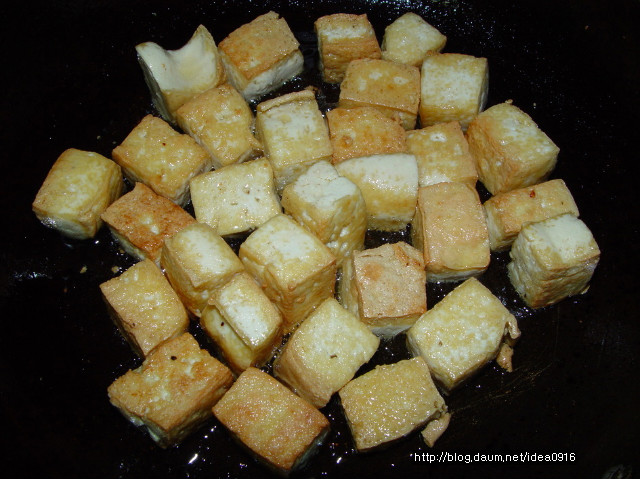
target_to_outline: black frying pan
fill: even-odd
[[[267,471],[236,445],[214,418],[181,445],[166,451],[156,447],[146,434],[128,423],[108,401],[105,388],[118,376],[140,363],[108,318],[97,285],[133,263],[103,229],[93,241],[69,241],[38,223],[29,207],[52,162],[68,147],[92,150],[107,156],[145,114],[154,112],[134,51],[135,44],[152,39],[167,48],[180,48],[201,22],[208,27],[218,42],[238,26],[271,9],[285,17],[303,45],[310,70],[288,89],[316,81],[312,20],[325,13],[365,11],[381,36],[385,25],[406,11],[415,11],[448,36],[447,51],[488,57],[491,71],[489,105],[510,99],[530,114],[562,150],[553,177],[565,179],[604,254],[587,294],[535,312],[525,307],[506,280],[507,255],[493,255],[491,268],[481,279],[519,319],[523,334],[514,357],[515,372],[508,374],[491,365],[446,399],[453,414],[450,428],[431,451],[416,433],[378,452],[356,455],[337,400],[325,408],[333,430],[312,461],[297,477],[627,477],[638,464],[639,419],[637,277],[638,220],[635,181],[640,44],[636,28],[640,20],[638,0],[530,1],[321,1],[305,2],[251,1],[148,2],[115,0],[107,2],[13,2],[2,14],[2,73],[3,233],[0,238],[0,303],[2,307],[2,448],[9,477],[268,477]],[[525,463],[465,462],[509,453],[550,454],[556,462],[530,461]],[[384,345],[367,368],[407,357],[402,338]],[[451,288],[429,286],[429,303],[434,304]],[[457,458],[458,462],[426,463],[426,452]],[[338,92],[329,88],[322,92],[325,107],[330,107]],[[368,245],[402,237],[385,238],[371,233]],[[208,347],[196,326],[193,333]]]

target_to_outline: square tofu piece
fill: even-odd
[[[65,236],[77,239],[93,238],[102,225],[101,215],[108,206],[120,196],[123,188],[122,174],[119,166],[109,159],[97,153],[73,149],[68,149],[61,154],[51,168],[38,192],[32,205],[35,215],[45,226],[55,229]]]
[[[160,118],[147,114],[131,132],[120,145],[113,150],[112,157],[122,168],[124,173],[130,180],[143,183],[150,187],[156,193],[169,199],[180,206],[184,206],[189,201],[189,182],[191,178],[204,171],[211,169],[212,163],[208,153],[190,136],[176,131],[166,122]]]
[[[212,415],[212,407],[228,389],[232,385],[233,377],[231,371],[206,351],[200,348],[197,342],[188,332],[162,344],[147,357],[139,368],[129,371],[114,381],[108,388],[108,393],[111,403],[121,411],[124,416],[136,425],[146,427],[151,437],[162,447],[166,447],[177,444]]]
[[[407,332],[407,346],[412,353],[425,359],[435,379],[449,392],[497,356],[503,343],[513,343],[520,335],[516,319],[492,292],[475,278],[470,278],[458,286],[422,316]]]
[[[515,189],[533,185],[544,180],[555,167],[559,149],[545,133],[541,131],[531,117],[510,102],[506,102],[494,106],[481,113],[470,125],[467,134],[470,150],[476,161],[479,177],[486,188],[494,195]]]
[[[454,53],[428,55],[423,62],[421,69],[421,93],[420,112],[421,126],[425,127],[443,122],[458,121],[465,130],[478,113],[482,111],[486,103],[488,91],[488,63],[486,58]]]
[[[415,127],[420,99],[420,70],[416,67],[384,60],[363,59],[352,61],[348,66],[340,90],[338,106],[346,108],[351,108],[361,106],[370,106],[375,107],[391,118],[398,119],[407,131]]]
[[[336,164],[347,159],[375,154],[396,153],[407,152],[407,147],[405,131],[399,122],[390,118],[375,107],[367,107],[343,108],[338,107],[328,111],[326,115],[333,152],[332,162]]]
[[[120,275],[101,284],[100,288],[115,323],[136,352],[142,357],[146,356],[163,341],[179,335],[187,329],[189,323],[187,312],[176,293],[172,288],[162,272],[152,260],[144,260],[135,264]]]
[[[256,129],[258,137],[263,143],[265,155],[270,161],[274,169],[277,190],[281,192],[285,185],[292,181],[311,164],[320,160],[331,160],[332,154],[332,148],[327,124],[320,110],[314,93],[308,89],[287,94],[258,104],[256,118]]]
[[[344,266],[340,286],[340,296],[343,305],[353,313],[378,336],[391,337],[409,328],[427,310],[426,277],[422,253],[405,242],[391,243],[375,248],[354,252]]]
[[[440,52],[444,47],[448,38],[418,15],[412,12],[407,12],[398,18],[386,27],[382,42],[382,58],[386,60],[420,67],[428,54]]]
[[[282,211],[279,199],[275,188],[273,167],[265,157],[239,164],[229,165],[220,169],[205,173],[193,178],[191,182],[192,202],[196,218],[200,222],[208,224],[223,236],[241,233],[254,229]]]
[[[137,182],[134,188],[110,205],[101,216],[103,220],[109,227],[113,235],[127,253],[139,259],[149,258],[159,264],[161,252],[164,240],[180,230],[184,227],[195,222],[194,218],[182,208],[164,197],[157,195],[148,186]]]
[[[420,188],[418,195],[418,205],[411,232],[412,244],[423,252],[428,281],[455,281],[484,272],[490,263],[489,235],[483,209],[477,191],[467,184],[446,182]]]
[[[213,413],[235,438],[268,465],[284,476],[303,465],[305,461],[322,441],[329,429],[329,421],[321,412],[291,391],[272,376],[255,368],[249,368],[241,374],[228,392],[213,408]]]
[[[324,407],[335,393],[351,380],[362,365],[369,361],[377,349],[380,341],[369,329],[352,314],[344,308],[333,298],[328,298],[302,323],[289,340],[274,364],[274,375],[289,386],[292,390],[318,408]]]
[[[319,303],[334,294],[336,275],[336,259],[329,249],[314,235],[287,215],[282,214],[272,218],[250,234],[240,247],[239,255],[246,268],[258,281],[269,298],[276,304],[283,316],[285,334],[294,330]]]
[[[210,295],[218,288],[230,280],[232,276],[244,270],[244,266],[236,254],[225,240],[211,227],[202,223],[192,223],[165,240],[161,255],[161,264],[168,279],[189,311],[197,317],[201,316],[202,311],[206,306]]]
[[[518,189],[496,195],[486,201],[484,205],[489,233],[491,250],[500,251],[508,249],[526,223],[540,221],[563,214],[568,213],[579,216],[578,208],[571,193],[562,179],[555,179],[532,186]]]
[[[587,226],[579,219],[571,214],[564,214],[541,221],[525,225],[514,242],[510,254],[512,260],[508,265],[509,278],[518,293],[530,308],[538,308],[554,304],[567,297],[585,292],[591,279],[600,257],[600,250]]]
[[[294,218],[297,222],[306,227],[322,241],[336,257],[338,269],[351,252],[363,248],[367,225],[367,215],[365,202],[359,188],[347,178],[339,175],[336,169],[327,161],[319,161],[284,188],[281,201],[285,212]]]
[[[282,336],[281,331],[282,317],[275,305],[269,300],[256,280],[245,271],[236,275],[224,285],[214,292],[201,317],[201,325],[210,338],[217,344],[228,363],[235,372],[239,373],[251,366],[260,367],[272,357],[276,347],[280,346]]]
[[[226,73],[217,47],[211,34],[204,26],[200,25],[186,44],[178,50],[166,50],[154,42],[146,42],[136,46],[137,55],[156,108],[165,120],[171,122],[175,121],[174,114],[179,107],[198,94],[223,83],[226,79]]]
[[[383,154],[349,159],[337,164],[336,168],[339,174],[349,179],[358,186],[365,200],[367,211],[367,223],[369,229],[388,231],[402,231],[413,218],[416,210],[418,183],[418,170],[415,156],[404,153],[395,154]]]
[[[212,160],[213,167],[218,168],[257,157],[262,153],[262,148],[260,143],[253,134],[254,116],[249,106],[244,99],[234,87],[227,83],[206,91],[195,97],[181,107],[176,113],[178,125],[206,149]]]
[[[380,366],[349,382],[339,393],[341,401],[357,450],[363,452],[408,435],[416,429],[425,426],[430,420],[437,419],[446,412],[447,408],[443,399],[433,382],[427,363],[421,358],[414,358]]]
[[[418,164],[419,182],[420,187],[427,186],[441,182],[461,182],[466,183],[475,188],[478,178],[474,160],[470,153],[468,144],[459,122],[442,123],[421,129],[409,131],[406,138],[408,152],[415,155]]]
[[[280,86],[285,82],[302,72],[304,64],[304,58],[299,48],[299,44],[289,27],[285,19],[281,18],[276,12],[270,11],[235,30],[219,44],[220,53],[230,82],[242,95],[248,101],[254,100]]]
[[[330,83],[339,83],[343,80],[347,66],[353,60],[366,58],[381,59],[381,50],[374,30],[365,13],[360,15],[354,14],[338,13],[319,17],[314,24],[317,36],[320,67],[324,81]]]

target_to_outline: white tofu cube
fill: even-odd
[[[334,294],[336,277],[336,259],[329,249],[318,238],[287,215],[282,214],[272,218],[250,234],[240,247],[239,255],[246,268],[258,281],[267,295],[276,305],[283,315],[285,334],[294,330],[318,304]]]
[[[407,12],[395,20],[385,28],[382,44],[382,58],[386,60],[420,67],[428,54],[440,52],[444,48],[447,38],[437,29],[428,23],[420,16],[412,12]]]
[[[310,167],[293,182],[286,186],[283,191],[281,202],[285,212],[293,217],[297,222],[306,227],[322,241],[336,257],[338,269],[351,252],[363,248],[367,225],[367,217],[365,201],[358,187],[346,177],[340,176],[334,167],[326,161],[319,161]]]
[[[239,164],[230,165],[195,177],[191,180],[192,202],[196,218],[200,222],[208,224],[223,236],[246,232],[254,229],[282,211],[279,199],[275,188],[273,168],[268,160],[264,158],[260,158]]]
[[[432,374],[447,392],[452,390],[497,356],[503,343],[513,344],[520,334],[515,318],[493,293],[475,278],[470,278],[458,286],[423,315],[407,332],[407,344],[410,351],[416,356],[421,356],[428,364]]]
[[[274,376],[289,386],[292,390],[318,408],[324,407],[335,393],[354,377],[359,368],[371,358],[378,348],[379,340],[369,329],[352,314],[341,306],[334,298],[328,298],[316,308],[293,334],[274,364]]]
[[[591,232],[583,221],[571,214],[564,214],[541,221],[527,224],[523,227],[513,244],[510,253],[512,261],[507,265],[510,280],[518,293],[530,308],[538,308],[554,304],[567,297],[585,292],[599,261],[600,250]]]
[[[68,148],[58,158],[49,171],[32,204],[32,208],[36,216],[45,226],[55,229],[63,235],[71,238],[84,239],[94,237],[103,224],[101,216],[108,206],[120,196],[123,188],[122,174],[119,166],[109,159],[97,153]]]

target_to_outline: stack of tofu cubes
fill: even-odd
[[[271,11],[238,28],[217,45],[203,25],[180,50],[169,51],[150,41],[136,47],[159,116],[146,115],[112,152],[112,160],[96,153],[69,149],[57,159],[32,205],[42,223],[78,240],[93,237],[104,222],[136,264],[100,285],[110,315],[143,364],[115,380],[108,390],[110,401],[163,447],[175,445],[213,414],[248,450],[285,475],[302,464],[329,431],[330,421],[322,411],[337,393],[358,451],[368,451],[419,429],[430,447],[447,427],[450,417],[443,397],[492,360],[511,371],[512,348],[520,333],[515,317],[480,280],[494,252],[512,250],[507,272],[515,289],[530,308],[545,307],[586,289],[599,258],[599,250],[563,180],[550,179],[559,150],[526,113],[508,101],[487,108],[488,60],[463,54],[442,52],[447,38],[417,14],[407,12],[386,27],[381,43],[366,15],[339,13],[317,18],[315,25],[322,82],[340,86],[338,103],[323,113],[312,88],[277,95],[277,88],[302,72],[304,63],[299,44],[284,18]],[[384,341],[404,333],[410,358],[362,371]],[[411,232],[410,239],[365,249],[366,231]],[[458,282],[436,305],[427,305],[427,282]],[[213,355],[191,335],[192,327],[201,327],[215,347]],[[482,204],[476,187],[478,179],[492,196]],[[230,246],[230,239],[242,241],[236,251]]]

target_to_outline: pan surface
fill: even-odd
[[[31,212],[31,203],[53,161],[69,146],[108,155],[146,113],[155,113],[133,47],[150,39],[169,49],[182,46],[200,23],[206,26],[218,42],[237,27],[272,9],[284,17],[300,41],[307,60],[307,72],[285,88],[295,89],[318,81],[313,21],[322,14],[342,12],[367,13],[380,38],[386,25],[406,11],[415,11],[449,37],[445,51],[487,57],[490,69],[489,106],[510,99],[531,116],[562,150],[552,178],[564,178],[603,253],[588,293],[540,310],[527,309],[505,277],[508,254],[493,255],[490,270],[480,278],[517,317],[523,335],[516,348],[512,374],[490,365],[446,399],[453,416],[450,427],[432,450],[415,433],[380,451],[357,455],[336,397],[325,409],[333,428],[317,455],[294,477],[629,477],[637,469],[640,409],[638,282],[637,133],[640,75],[640,3],[635,0],[532,1],[410,0],[295,1],[68,1],[52,2],[15,2],[4,12],[0,32],[3,47],[2,100],[2,198],[3,230],[0,241],[1,370],[2,448],[9,477],[173,478],[270,477],[268,472],[236,444],[214,418],[177,447],[163,451],[108,403],[106,388],[119,375],[140,364],[107,315],[97,286],[135,262],[121,251],[104,228],[94,240],[72,241],[42,226]],[[408,357],[402,337],[384,344],[366,369]],[[429,305],[435,304],[451,287],[429,285]],[[327,109],[335,102],[336,90],[326,87],[319,93]],[[405,237],[370,234],[368,245]],[[192,330],[205,347],[211,347],[195,325]],[[518,456],[518,462],[497,462],[508,454]]]

